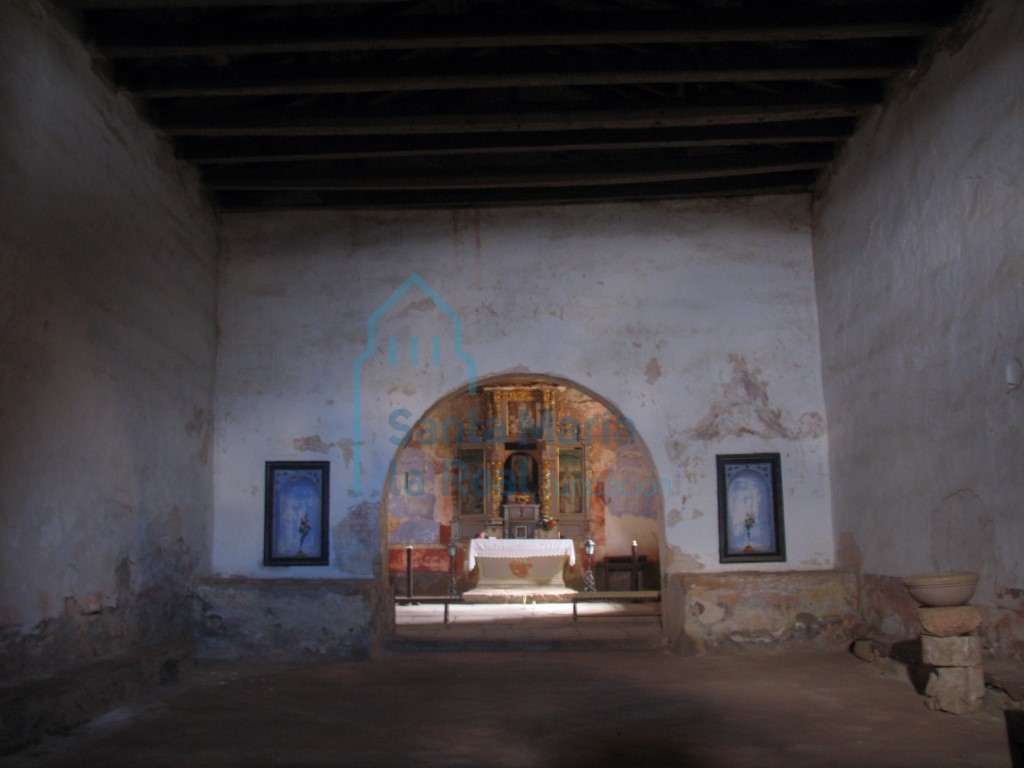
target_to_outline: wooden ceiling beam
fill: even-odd
[[[696,128],[658,129],[624,132],[606,131],[548,134],[478,134],[465,136],[351,137],[234,137],[227,139],[181,138],[176,146],[179,157],[199,165],[290,162],[307,160],[318,161],[412,157],[441,157],[462,155],[544,153],[587,151],[629,151],[678,148],[837,143],[848,139],[855,127],[855,120],[845,118],[807,121],[800,123],[776,123],[720,126],[712,129]]]
[[[860,64],[862,65],[780,68],[684,69],[665,71],[638,70],[626,71],[487,73],[470,73],[454,75],[421,75],[324,78],[320,80],[281,78],[279,82],[255,82],[240,77],[231,82],[212,82],[208,74],[193,78],[194,84],[170,81],[159,85],[151,75],[128,86],[133,93],[143,98],[199,98],[251,96],[310,95],[416,91],[652,84],[793,81],[813,80],[884,79],[899,73],[906,66]]]
[[[208,189],[242,191],[423,191],[461,189],[504,189],[633,185],[813,170],[823,168],[831,158],[831,152],[819,150],[815,151],[763,153],[747,156],[702,157],[671,161],[649,161],[626,166],[615,163],[554,165],[537,170],[523,170],[517,167],[481,168],[463,172],[432,168],[413,169],[403,172],[388,171],[366,172],[344,170],[309,173],[289,177],[287,170],[280,173],[247,169],[239,171],[225,169],[204,172],[204,184]]]
[[[671,11],[511,13],[428,15],[388,13],[386,4],[361,13],[316,13],[301,5],[287,15],[258,13],[248,10],[218,10],[215,3],[205,3],[194,13],[153,11],[133,5],[117,10],[82,9],[86,29],[106,58],[217,57],[258,56],[275,54],[395,51],[400,50],[470,50],[512,48],[570,48],[602,46],[768,43],[916,38],[933,33],[953,18],[961,0],[935,0],[911,6],[889,4],[795,8],[746,8],[714,10],[686,7]]]
[[[288,210],[359,210],[463,208],[631,202],[712,197],[790,194],[805,194],[813,191],[816,175],[812,170],[786,173],[728,177],[668,183],[602,187],[567,188],[459,190],[438,190],[425,195],[420,192],[276,192],[220,191],[211,193],[218,207],[227,212],[236,213]]]
[[[611,45],[682,45],[711,43],[825,41],[888,38],[915,38],[934,32],[940,25],[924,22],[818,25],[794,25],[752,28],[611,30],[586,33],[548,33],[434,36],[396,36],[315,38],[256,42],[236,42],[222,41],[206,43],[164,42],[156,41],[146,44],[120,43],[102,44],[102,55],[108,59],[178,57],[231,57],[297,53],[416,50],[446,50],[496,48],[606,46]]]
[[[842,103],[786,104],[681,108],[604,110],[552,112],[503,112],[476,114],[385,116],[342,118],[252,115],[203,111],[192,116],[169,112],[157,118],[157,124],[166,133],[174,137],[283,136],[338,136],[553,132],[603,129],[634,130],[680,127],[709,126],[857,117],[874,106],[872,101],[855,101]]]
[[[225,211],[301,208],[436,208],[577,203],[808,192],[860,118],[884,99],[886,82],[916,62],[922,39],[952,22],[966,0],[801,0],[772,5],[755,0],[640,3],[600,0],[584,4],[518,0],[54,0],[68,7],[104,73],[139,100],[147,121],[173,139],[178,156],[197,164],[212,200]]]
[[[133,11],[138,10],[215,8],[284,7],[295,4],[295,0],[63,0],[62,5],[72,8],[98,10],[122,10]],[[384,7],[396,4],[404,0],[300,0],[305,5],[371,5],[378,4]]]

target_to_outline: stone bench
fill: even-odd
[[[642,602],[661,603],[661,590],[632,590],[630,591],[608,591],[578,592],[572,596],[573,608],[573,621],[579,621],[578,605],[582,602]]]
[[[28,746],[49,734],[68,732],[134,698],[151,692],[159,686],[174,683],[178,678],[179,666],[191,657],[187,647],[178,645],[135,648],[120,654],[56,673],[52,676],[0,685],[0,755],[9,754]]]

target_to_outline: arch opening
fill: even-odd
[[[478,589],[481,569],[467,567],[469,544],[473,538],[564,539],[571,540],[576,562],[561,573],[566,590],[582,590],[588,565],[592,565],[599,589],[630,589],[632,575],[610,566],[636,552],[642,568],[638,580],[642,589],[656,589],[660,581],[659,556],[663,530],[665,496],[672,492],[659,477],[648,449],[631,420],[605,398],[573,382],[549,376],[514,375],[478,381],[474,390],[462,389],[439,399],[407,430],[391,461],[381,502],[389,575],[395,594],[407,594],[410,581],[415,595],[446,595],[451,587],[449,544],[455,543],[455,580],[460,594]],[[583,553],[588,538],[596,544],[592,562]]]

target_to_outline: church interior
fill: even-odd
[[[752,0],[536,0],[8,0],[0,5],[0,756],[21,752],[53,733],[67,733],[173,680],[234,667],[248,695],[288,664],[353,684],[415,699],[418,669],[447,670],[421,698],[458,690],[458,633],[472,610],[561,609],[559,642],[518,645],[536,660],[517,684],[563,667],[605,693],[616,648],[580,656],[568,638],[611,631],[588,613],[599,604],[623,611],[626,624],[657,616],[646,652],[622,651],[623,669],[646,682],[651,707],[670,707],[672,669],[701,686],[741,673],[752,691],[787,690],[773,675],[824,665],[837,681],[852,673],[842,664],[894,665],[920,674],[921,711],[902,715],[953,734],[985,722],[1024,740],[1024,605],[1024,6],[1013,0],[790,0],[767,7]],[[455,657],[400,645],[402,616],[433,616],[430,631]],[[615,721],[638,745],[653,722]],[[507,764],[570,765],[572,760],[512,755]],[[717,764],[753,764],[754,751]],[[357,764],[391,764],[368,751]],[[434,753],[419,764],[457,764]],[[628,706],[645,711],[641,686]]]

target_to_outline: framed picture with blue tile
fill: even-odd
[[[264,566],[326,565],[328,561],[329,485],[329,462],[267,461],[265,468],[265,511]]]
[[[716,455],[719,513],[720,563],[728,563],[786,561],[785,548],[780,455],[775,454]]]

